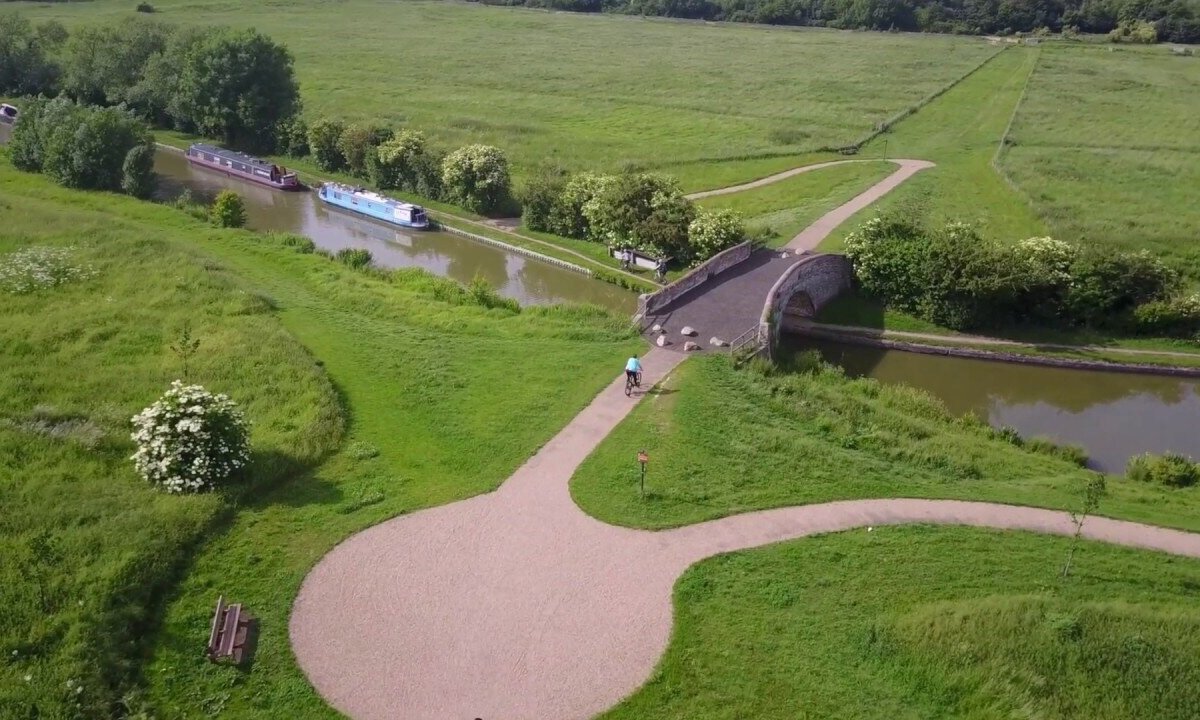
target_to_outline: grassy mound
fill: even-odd
[[[663,392],[637,407],[580,467],[572,481],[572,495],[584,510],[607,522],[642,527],[674,526],[755,509],[866,497],[930,497],[984,500],[1073,509],[1088,471],[1062,458],[1018,448],[979,420],[951,417],[940,404],[921,391],[864,380],[849,380],[837,369],[815,364],[807,371],[767,375],[751,370],[734,370],[725,356],[690,359],[667,380]],[[1192,529],[1200,527],[1196,512],[1200,495],[1192,490],[1168,491],[1137,483],[1114,480],[1101,509],[1104,514]],[[639,497],[635,451],[644,448],[650,453],[646,499]]]
[[[316,717],[327,710],[292,662],[285,629],[292,598],[306,570],[340,538],[387,517],[492,489],[593,397],[638,344],[626,320],[593,307],[513,308],[487,291],[472,291],[417,271],[352,270],[286,237],[210,228],[175,210],[116,196],[68,191],[0,163],[0,256],[27,247],[72,245],[67,256],[78,277],[26,295],[3,295],[0,425],[0,590],[6,611],[0,626],[0,717],[58,716],[99,718],[123,711],[119,698],[144,681],[156,706],[138,691],[125,704],[164,717],[206,716],[222,707],[260,708],[264,716]],[[169,497],[146,486],[131,470],[128,418],[160,394],[183,369],[169,347],[186,321],[202,344],[190,364],[190,378],[240,401],[251,421],[255,456],[252,487],[229,503],[219,496]],[[222,593],[258,617],[260,632],[251,675],[201,658],[213,604]],[[51,528],[56,552],[38,554],[37,534]]]
[[[709,559],[688,570],[675,587],[676,625],[668,651],[648,684],[605,716],[606,720],[791,718],[1003,720],[1011,718],[1178,719],[1195,717],[1200,706],[1200,658],[1194,650],[1200,629],[1194,598],[1200,583],[1200,561],[1092,543],[1081,544],[1075,572],[1064,584],[1057,577],[1070,540],[1062,538],[961,528],[912,526],[866,529],[815,537]]]
[[[277,482],[335,448],[344,425],[335,393],[322,368],[278,322],[268,298],[165,236],[160,229],[58,202],[42,178],[17,176],[5,165],[0,170],[0,275],[30,279],[27,292],[0,291],[0,468],[0,652],[0,717],[29,717],[36,706],[43,717],[103,717],[131,676],[161,595],[181,571],[198,540],[229,507],[221,495],[168,496],[149,487],[132,471],[129,419],[183,375],[180,359],[168,348],[188,324],[201,345],[189,364],[189,380],[234,397],[252,423],[253,458],[247,491]]]
[[[957,697],[953,714],[971,717],[1012,717],[1016,713],[1050,720],[1074,718],[1155,718],[1161,720],[1183,720],[1200,716],[1200,660],[1195,649],[1200,645],[1200,612],[1194,607],[1104,602],[1068,603],[1059,598],[1034,596],[1015,598],[1004,597],[930,604],[897,619],[889,629],[880,631],[876,641],[911,657],[914,676],[931,685],[941,685],[946,696]]]

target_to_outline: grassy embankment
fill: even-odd
[[[978,420],[953,418],[923,391],[866,380],[849,380],[832,369],[763,377],[757,372],[732,370],[726,357],[693,359],[678,369],[667,383],[670,392],[635,409],[581,466],[571,484],[573,496],[583,509],[606,522],[652,528],[676,526],[750,510],[844,499],[900,496],[983,500],[1066,509],[1074,508],[1087,471],[1064,459],[1015,447]],[[1113,478],[1101,512],[1105,515],[1200,531],[1200,489],[1170,490]],[[630,447],[644,447],[665,460],[651,467],[646,500],[638,498],[635,475],[628,458]]]
[[[710,559],[688,570],[675,587],[675,627],[669,649],[649,683],[603,718],[624,719],[846,718],[856,720],[998,719],[1015,718],[1122,720],[1187,720],[1200,714],[1200,667],[1195,650],[1200,638],[1200,616],[1194,599],[1200,587],[1200,561],[1091,543],[1081,544],[1072,578],[1062,584],[1057,577],[1070,540],[1019,533],[919,527],[886,527],[820,536]]]
[[[10,478],[0,484],[5,511],[0,536],[6,605],[0,672],[0,717],[28,718],[32,701],[44,715],[68,711],[76,699],[85,702],[84,717],[102,717],[141,666],[158,717],[207,716],[222,707],[240,717],[334,716],[313,693],[291,659],[285,631],[291,600],[307,568],[340,539],[383,518],[493,489],[609,381],[614,366],[636,346],[624,319],[586,308],[486,309],[448,282],[412,270],[378,275],[352,271],[320,256],[295,252],[270,236],[208,228],[177,211],[116,196],[68,191],[0,164],[3,200],[4,254],[23,246],[74,244],[79,260],[98,271],[94,278],[29,296],[6,296],[2,443]],[[129,465],[128,417],[157,397],[180,367],[168,347],[183,322],[190,320],[201,343],[191,379],[234,396],[253,422],[257,490],[234,502],[215,495],[170,498],[143,485]],[[201,656],[216,595],[243,602],[261,625],[252,673],[210,665]],[[31,538],[50,527],[62,553],[42,566],[54,601],[46,614],[22,564]],[[69,679],[85,687],[78,696],[65,683]]]

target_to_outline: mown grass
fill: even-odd
[[[1200,714],[1200,666],[1195,649],[1200,639],[1200,615],[1193,600],[1200,585],[1200,561],[1085,542],[1080,546],[1073,575],[1064,583],[1058,577],[1069,539],[961,528],[911,526],[865,529],[804,539],[706,560],[686,572],[675,588],[675,627],[669,649],[648,684],[604,717],[650,719],[818,718],[999,720],[1003,718],[1187,720]]]
[[[1200,59],[1172,55],[1163,47],[1154,52],[1108,51],[1104,48],[1050,48],[1042,52],[1023,103],[1015,116],[1008,146],[1000,159],[1003,168],[1028,196],[1054,236],[1128,250],[1146,248],[1185,270],[1193,281],[1200,279],[1200,247],[1196,242],[1200,211],[1195,201],[1195,188],[1200,187],[1200,101],[1193,90],[1200,75]]]
[[[207,716],[222,707],[240,717],[335,716],[311,690],[291,658],[285,630],[292,597],[310,565],[345,535],[388,517],[492,489],[588,402],[638,344],[625,320],[593,307],[486,309],[453,284],[416,271],[364,272],[285,247],[278,237],[209,228],[174,210],[111,195],[70,192],[0,164],[5,220],[22,218],[4,243],[61,242],[70,237],[102,275],[43,298],[15,298],[4,315],[6,363],[4,413],[21,422],[38,403],[52,403],[63,415],[90,417],[108,433],[98,450],[0,427],[6,466],[21,482],[4,480],[5,591],[12,594],[11,625],[5,624],[1,685],[16,701],[0,703],[0,717],[28,717],[31,691],[57,703],[68,679],[81,679],[93,702],[83,716],[100,718],[139,666],[149,691],[131,702],[162,717]],[[300,471],[243,498],[228,512],[216,496],[169,498],[141,485],[128,465],[124,419],[154,399],[178,368],[167,346],[172,331],[188,317],[203,341],[194,379],[231,394],[248,408],[264,469]],[[261,629],[251,673],[212,665],[201,657],[217,594],[245,604]],[[29,614],[31,585],[15,578],[16,548],[45,526],[58,527],[70,559],[51,567],[64,602],[42,622]],[[338,443],[336,420],[323,420],[337,398],[345,411],[347,445],[316,467],[312,461]],[[171,599],[160,616],[163,592],[173,586]]]
[[[911,116],[865,145],[861,151],[865,156],[921,159],[936,162],[936,167],[922,171],[873,206],[858,213],[822,243],[821,250],[836,251],[841,248],[844,237],[858,225],[878,213],[901,204],[912,205],[928,215],[932,223],[953,219],[978,223],[986,236],[1014,240],[1044,233],[1044,225],[1024,197],[996,172],[991,164],[1000,140],[1021,98],[1024,87],[1037,62],[1038,49],[1015,47],[1006,49],[973,74]]]
[[[854,498],[917,497],[972,499],[1068,509],[1078,506],[1078,494],[1090,471],[1050,455],[1033,453],[1010,444],[978,419],[950,417],[942,405],[921,390],[847,378],[838,370],[822,365],[808,371],[765,375],[758,371],[733,369],[727,357],[695,358],[677,369],[666,382],[666,391],[635,409],[579,468],[571,483],[572,496],[585,511],[608,523],[651,528],[676,526],[750,510]],[[1200,529],[1200,492],[1173,491],[1114,478],[1101,510],[1106,515],[1190,529]],[[637,465],[629,460],[642,447],[660,461],[650,464],[645,500],[638,495]]]
[[[731,209],[743,215],[749,232],[768,231],[772,239],[767,244],[772,247],[782,246],[825,213],[848,201],[895,170],[894,164],[880,161],[869,161],[819,169],[761,187],[727,195],[716,196],[699,200],[699,205],[706,209]]]
[[[235,397],[250,421],[253,460],[246,482],[261,490],[314,463],[338,445],[344,426],[335,390],[319,363],[281,325],[273,314],[274,300],[203,258],[194,247],[170,240],[163,228],[123,220],[117,212],[98,212],[62,201],[66,195],[39,178],[18,175],[0,158],[0,265],[17,249],[38,246],[73,246],[72,261],[95,271],[94,277],[25,295],[2,294],[5,311],[0,315],[0,577],[0,717],[103,717],[134,676],[161,598],[186,565],[197,542],[229,509],[229,501],[220,495],[169,497],[148,487],[132,470],[129,419],[183,375],[180,360],[169,348],[186,324],[200,343],[186,379]],[[89,204],[128,206],[132,201],[105,195],[78,195]],[[35,539],[45,533],[54,550],[38,561],[32,553]]]
[[[520,174],[547,159],[574,169],[617,170],[627,167],[685,166],[689,187],[713,186],[702,179],[714,167],[700,161],[790,155],[854,143],[874,127],[963,75],[997,49],[975,38],[645,22],[635,18],[533,12],[465,4],[355,0],[334,4],[312,0],[277,5],[208,0],[159,0],[154,17],[167,23],[253,26],[286,44],[294,56],[302,93],[308,112],[412,125],[446,146],[482,141],[507,149]],[[60,19],[69,25],[135,14],[125,1],[101,0],[93,3],[25,8],[32,17]],[[837,68],[837,73],[814,72],[814,68]]]

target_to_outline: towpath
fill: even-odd
[[[859,500],[755,512],[668,531],[641,531],[604,524],[583,513],[570,498],[568,483],[576,468],[637,403],[624,395],[619,377],[495,492],[390,520],[347,539],[318,563],[303,583],[290,622],[293,651],[315,688],[336,708],[356,720],[474,718],[516,720],[589,718],[643,685],[668,643],[672,621],[671,591],[677,578],[689,565],[712,555],[825,532],[904,523],[941,523],[1069,535],[1073,528],[1065,512],[974,502],[898,499]],[[1200,535],[1102,518],[1089,518],[1083,534],[1090,539],[1200,557]],[[655,349],[645,356],[645,386],[662,381],[686,356]]]

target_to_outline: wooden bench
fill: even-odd
[[[235,664],[241,664],[248,634],[249,616],[243,612],[241,604],[226,605],[223,596],[219,596],[211,626],[210,635],[206,651],[207,657],[214,662],[231,657]]]

